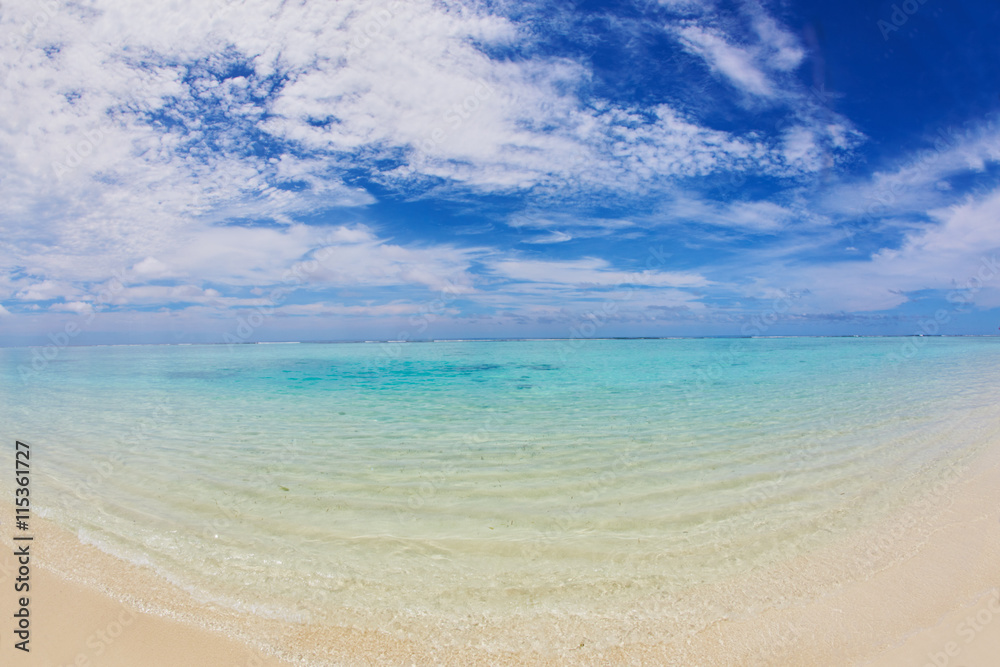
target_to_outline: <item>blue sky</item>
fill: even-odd
[[[0,344],[170,342],[517,337],[838,334],[997,334],[1000,316],[1000,7],[991,2],[726,2],[673,0],[620,2],[174,2],[95,1],[70,5],[15,0],[0,10],[4,42],[0,132]]]

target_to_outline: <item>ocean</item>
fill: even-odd
[[[301,626],[341,626],[488,650],[570,650],[580,641],[609,646],[645,641],[656,633],[686,633],[828,589],[906,555],[908,540],[890,535],[870,560],[800,581],[786,575],[791,562],[819,563],[825,550],[875,535],[910,502],[936,498],[1000,432],[1000,339],[924,337],[613,340],[77,347],[0,350],[0,440],[12,450],[15,439],[32,444],[32,505],[44,517],[110,554],[147,567],[206,605]]]

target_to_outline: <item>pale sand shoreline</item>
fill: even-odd
[[[920,539],[901,552],[905,556],[834,588],[822,588],[810,599],[777,604],[744,618],[720,622],[680,642],[638,642],[573,653],[529,654],[492,653],[468,647],[438,648],[358,629],[297,626],[259,619],[244,624],[240,639],[232,637],[233,620],[249,620],[224,610],[205,610],[199,603],[147,569],[121,561],[77,540],[74,535],[36,518],[33,527],[31,585],[31,654],[13,649],[14,567],[9,528],[9,503],[3,503],[3,553],[0,564],[0,658],[4,666],[158,667],[167,666],[275,667],[306,662],[297,659],[300,647],[329,648],[325,658],[312,664],[379,665],[476,664],[601,665],[840,665],[965,667],[994,666],[1000,653],[1000,446],[978,454],[964,478],[946,489],[934,491],[941,502],[921,506],[915,522],[912,507],[895,518],[924,526]],[[860,556],[855,545],[825,552],[820,563],[810,554],[787,563],[788,572],[852,571]],[[258,637],[284,638],[285,661],[252,644]],[[910,540],[904,530],[897,541]]]

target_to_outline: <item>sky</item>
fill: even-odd
[[[613,2],[457,1],[251,1],[7,0],[0,13],[0,345],[34,345],[541,337],[1000,334],[1000,5],[990,1],[937,0],[810,2],[643,0]]]

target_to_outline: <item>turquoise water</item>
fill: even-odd
[[[377,627],[402,633],[410,621],[430,624],[458,636],[476,619],[505,624],[566,615],[599,620],[663,612],[646,599],[678,599],[694,586],[729,581],[867,526],[919,491],[928,474],[987,445],[998,429],[1000,339],[804,339],[621,340],[111,347],[62,348],[43,363],[28,349],[0,349],[0,439],[32,442],[35,501],[48,517],[109,552],[148,565],[198,598],[250,613],[289,620]],[[545,640],[522,627],[524,642]],[[706,609],[699,622],[710,623],[718,609]]]

